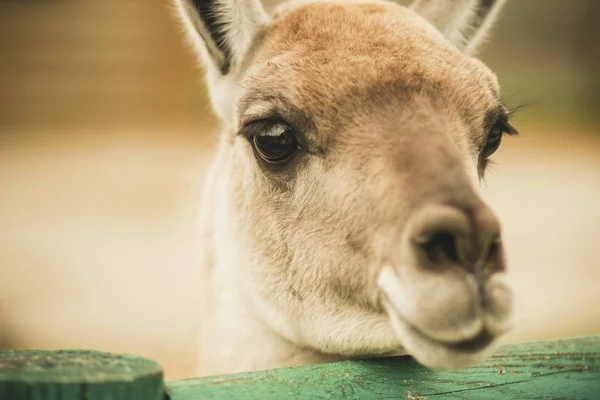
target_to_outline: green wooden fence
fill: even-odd
[[[454,371],[433,371],[421,366],[409,357],[402,357],[342,362],[168,382],[163,383],[161,366],[152,361],[133,356],[84,351],[0,351],[0,400],[166,400],[237,399],[413,399],[600,399],[600,336],[593,336],[540,342],[506,345],[487,361],[472,368]]]

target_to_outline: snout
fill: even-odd
[[[409,220],[401,241],[401,262],[397,265],[383,267],[378,283],[382,293],[382,301],[398,338],[407,350],[422,364],[435,368],[450,368],[467,367],[488,357],[495,347],[496,339],[509,329],[512,310],[512,293],[505,279],[504,257],[499,223],[489,208],[481,203],[476,207],[459,207],[439,204],[429,205],[418,210]]]

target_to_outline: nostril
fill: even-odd
[[[502,247],[502,242],[499,235],[490,242],[487,251],[487,253],[484,257],[483,262],[481,265],[482,272],[487,276],[495,272],[504,270],[504,264],[502,260],[502,256],[503,252]]]
[[[497,258],[499,250],[500,245],[500,241],[499,239],[495,239],[490,243],[486,259],[486,262],[495,260]]]
[[[503,252],[500,237],[500,227],[496,218],[489,208],[484,206],[474,209],[462,209],[457,207],[442,205],[428,205],[415,212],[407,226],[407,235],[411,240],[417,256],[424,264],[437,265],[444,263],[459,264],[470,271],[478,270],[486,278],[490,273],[503,269]]]
[[[471,229],[468,215],[457,208],[445,206],[431,205],[419,210],[414,216],[409,226],[409,235],[420,257],[422,257],[424,262],[428,264],[453,263],[460,263],[465,256],[463,247],[465,240],[471,235]]]
[[[445,261],[449,261],[457,263],[459,262],[459,258],[457,250],[457,245],[455,236],[449,232],[439,232],[434,234],[428,239],[420,244],[430,262],[434,264],[439,264]]]

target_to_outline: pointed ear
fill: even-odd
[[[469,54],[473,53],[489,32],[500,11],[507,0],[416,0],[410,5],[412,9],[423,16],[445,35],[447,39],[460,49]]]
[[[213,65],[221,74],[226,75],[232,67],[238,64],[249,48],[258,31],[270,22],[270,18],[262,6],[259,0],[174,0],[181,18],[187,31],[206,64]]]

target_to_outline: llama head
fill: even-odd
[[[177,6],[206,68],[212,103],[226,125],[221,156],[227,166],[218,184],[229,236],[219,242],[236,267],[236,278],[261,319],[274,330],[297,345],[325,353],[351,357],[390,353],[403,347],[427,367],[446,368],[468,366],[489,356],[498,337],[508,329],[511,312],[511,291],[504,279],[504,257],[498,221],[477,194],[478,179],[484,173],[488,158],[498,147],[504,133],[514,133],[500,99],[497,79],[489,69],[470,55],[489,28],[503,1],[449,0],[442,1],[416,0],[409,8],[382,1],[306,1],[285,3],[270,16],[257,0],[179,0]]]

